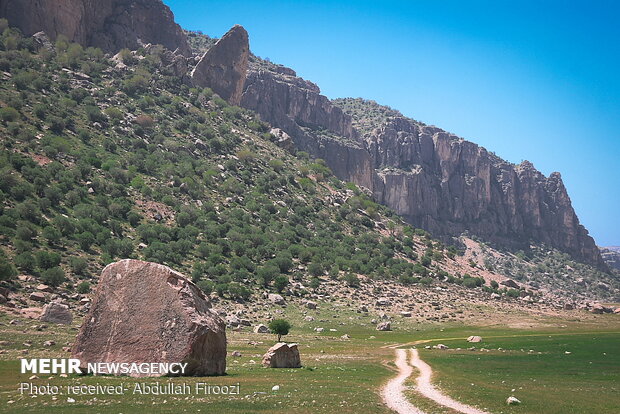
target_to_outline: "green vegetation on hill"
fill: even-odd
[[[384,207],[377,205],[352,184],[346,185],[335,178],[322,160],[311,160],[303,152],[294,157],[273,144],[268,126],[246,110],[231,106],[207,89],[190,88],[161,66],[161,47],[119,54],[126,68],[118,67],[97,49],[84,49],[59,37],[53,50],[41,49],[37,53],[33,40],[24,38],[10,28],[2,36],[0,59],[3,81],[0,88],[2,151],[0,155],[0,231],[3,254],[3,278],[15,277],[15,268],[53,286],[72,287],[97,275],[104,264],[119,259],[133,257],[167,264],[188,274],[204,289],[232,299],[247,299],[254,288],[265,287],[283,290],[291,279],[319,284],[322,277],[342,278],[354,286],[357,273],[411,284],[432,276],[448,277],[435,267],[449,252],[422,231],[411,229]],[[416,245],[425,248],[423,257],[417,258]]]

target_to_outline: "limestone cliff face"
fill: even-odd
[[[605,266],[594,242],[577,218],[558,172],[545,177],[528,162],[514,165],[500,159],[483,148],[439,129],[419,123],[401,116],[392,116],[368,128],[361,118],[354,119],[322,95],[316,85],[295,76],[294,71],[284,68],[253,68],[248,73],[240,105],[258,112],[262,119],[284,130],[292,137],[296,147],[325,160],[338,177],[369,189],[377,201],[389,206],[413,225],[428,230],[438,237],[458,236],[466,231],[482,238],[510,246],[526,246],[529,241],[541,242],[567,252],[576,258],[600,267]]]
[[[249,48],[248,34],[242,26],[235,25],[203,55],[191,74],[192,83],[197,86],[209,87],[221,97],[233,105],[239,105],[245,82],[248,68]]]
[[[601,254],[603,259],[610,268],[620,271],[620,246],[612,246],[610,247],[600,247]]]
[[[292,138],[296,148],[309,153],[315,157],[324,159],[337,176],[345,180],[355,182],[369,189],[374,187],[375,183],[373,164],[369,154],[352,125],[352,119],[326,97],[320,94],[320,90],[317,85],[298,77],[292,69],[281,67],[275,67],[268,70],[254,66],[250,69],[245,84],[240,106],[256,111],[262,119],[287,132]]]
[[[580,259],[598,266],[604,266],[593,239],[579,222],[559,173],[553,173],[547,178],[526,161],[518,165],[507,163],[479,146],[434,127],[430,127],[402,117],[391,119],[364,137],[367,149],[370,153],[380,186],[375,183],[374,194],[376,199],[392,208],[412,224],[425,229],[439,236],[454,236],[466,231],[486,239],[509,245],[525,244],[531,240],[541,242],[567,252]]]
[[[62,33],[72,41],[83,45],[99,47],[108,52],[116,52],[123,48],[137,49],[140,43],[160,44],[171,50],[178,49],[179,53],[188,56],[192,53],[182,30],[174,21],[174,17],[170,9],[159,0],[0,0],[0,17],[7,18],[11,26],[17,27],[27,36],[43,30],[52,40]]]
[[[351,118],[345,115],[341,109],[333,105],[328,98],[320,94],[320,88],[313,83],[295,76],[295,72],[287,68],[281,67],[272,71],[253,68],[248,74],[242,96],[241,105],[258,112],[265,121],[275,123],[294,123],[299,126],[311,129],[323,129],[349,139],[356,139],[357,135],[352,126]]]

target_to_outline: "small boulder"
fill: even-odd
[[[519,286],[515,281],[511,279],[508,279],[501,282],[499,283],[502,285],[511,288],[518,289],[519,287]]]
[[[312,301],[307,301],[305,304],[305,306],[309,309],[316,309],[317,307],[317,303]]]
[[[474,343],[478,343],[482,341],[482,338],[479,336],[469,336],[467,339],[468,342]]]
[[[279,305],[285,305],[285,301],[283,297],[281,295],[277,294],[270,293],[268,296],[268,300],[273,303]]]
[[[53,290],[50,286],[43,284],[39,284],[36,288],[36,290],[43,292],[45,292],[49,293],[53,292]]]
[[[386,298],[379,298],[378,300],[377,298],[375,305],[378,306],[382,307],[383,306],[390,306],[391,304],[390,300]]]
[[[389,321],[385,321],[387,322],[383,322],[379,323],[376,327],[376,330],[381,331],[391,331],[391,325]]]
[[[265,325],[264,324],[260,324],[256,326],[255,326],[253,330],[254,333],[268,333],[270,332],[269,328]]]
[[[513,396],[511,396],[507,398],[506,403],[508,405],[516,405],[521,404],[521,401],[519,400],[515,397]]]
[[[408,318],[412,316],[412,313],[408,311],[401,311],[400,314],[403,318],[404,317]]]
[[[450,348],[444,344],[439,344],[435,347],[437,348],[435,349],[446,350]]]
[[[45,294],[41,292],[34,292],[30,294],[29,298],[34,301],[43,302],[47,301],[46,300]]]
[[[297,344],[278,343],[271,347],[263,357],[262,364],[267,367],[274,368],[300,368],[301,366],[300,356]]]
[[[62,304],[57,302],[52,302],[44,306],[40,320],[46,322],[58,324],[64,324],[69,325],[73,322],[73,317],[67,305]]]

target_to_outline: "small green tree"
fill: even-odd
[[[17,275],[17,271],[11,262],[6,258],[2,252],[0,252],[0,281],[7,281],[13,279]]]
[[[283,319],[276,319],[271,321],[268,326],[272,334],[278,335],[278,342],[280,342],[283,335],[287,335],[289,333],[291,326],[289,322]]]
[[[289,283],[289,278],[283,275],[279,275],[275,278],[274,282],[274,286],[277,291],[277,292],[281,293],[284,289]]]
[[[43,272],[42,277],[43,281],[47,284],[51,286],[57,287],[66,280],[65,274],[63,270],[59,267],[54,267],[48,269]]]

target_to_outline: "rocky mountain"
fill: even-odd
[[[12,26],[19,28],[24,34],[29,35],[43,31],[53,40],[59,35],[64,35],[71,41],[87,46],[98,47],[105,51],[114,53],[123,48],[136,49],[143,43],[160,44],[173,51],[178,49],[181,54],[189,56],[191,52],[183,31],[174,21],[174,17],[170,9],[159,0],[0,0],[0,18],[6,18]]]
[[[374,102],[347,99],[330,102],[316,85],[295,76],[295,71],[282,67],[263,68],[254,66],[248,73],[241,102],[242,106],[255,111],[266,121],[286,131],[293,139],[297,148],[325,160],[338,177],[367,188],[379,202],[393,209],[410,223],[446,240],[466,232],[512,248],[527,246],[530,242],[543,243],[569,253],[578,259],[602,268],[606,267],[592,238],[579,222],[559,173],[545,177],[528,161],[515,165],[501,159],[479,146],[440,129],[414,121],[392,111],[390,116],[369,123],[366,115],[376,110]]]
[[[396,111],[359,99],[330,100],[321,94],[318,86],[297,76],[294,70],[255,58],[249,52],[248,35],[242,27],[236,26],[217,42],[203,42],[208,46],[193,58],[186,36],[174,22],[170,10],[158,0],[108,0],[99,2],[67,0],[61,2],[0,0],[0,15],[8,17],[10,23],[28,34],[43,30],[53,38],[62,33],[74,41],[112,51],[122,47],[136,48],[139,43],[161,44],[177,53],[162,54],[161,60],[173,68],[172,73],[193,86],[210,88],[231,104],[255,111],[262,119],[292,138],[295,150],[309,153],[312,158],[322,158],[337,177],[365,188],[374,199],[396,211],[410,224],[429,231],[446,242],[465,232],[510,248],[527,248],[531,242],[546,245],[568,253],[577,259],[605,270],[606,266],[593,240],[577,218],[559,172],[546,177],[526,161],[517,165],[504,161],[480,146],[435,127],[406,118]]]

